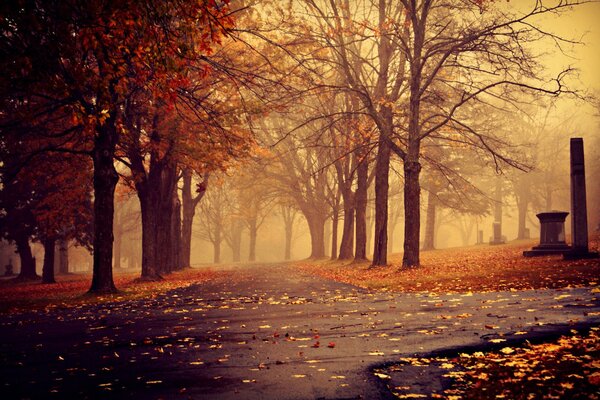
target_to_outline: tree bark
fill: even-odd
[[[158,222],[156,212],[158,199],[157,198],[158,193],[154,190],[146,190],[147,184],[144,188],[138,187],[137,191],[140,202],[142,225],[142,264],[141,279],[146,280],[161,280],[162,278],[159,273],[155,256],[157,249],[157,238],[156,231],[158,228]]]
[[[435,249],[435,234],[436,212],[437,198],[435,194],[429,191],[428,196],[428,200],[426,217],[425,238],[424,236],[423,250],[431,250]]]
[[[404,164],[404,175],[405,179],[404,194],[405,227],[403,267],[419,267],[419,250],[420,228],[420,194],[419,175],[421,167],[419,163],[414,161],[410,162],[406,161]]]
[[[93,176],[94,198],[94,210],[93,273],[92,282],[89,292],[98,294],[105,293],[113,293],[117,291],[113,280],[112,261],[113,239],[114,193],[119,178],[113,160],[117,138],[115,122],[115,115],[111,116],[99,129],[95,141],[93,153],[94,171]]]
[[[181,213],[181,204],[178,197],[176,187],[173,193],[173,200],[172,233],[172,238],[173,244],[172,249],[173,265],[175,270],[182,270],[184,267],[181,256],[181,230],[182,226]]]
[[[155,256],[157,261],[157,268],[160,273],[170,273],[174,268],[174,264],[175,260],[172,259],[174,246],[179,246],[179,241],[174,243],[174,236],[172,231],[173,225],[172,219],[174,214],[173,210],[174,204],[173,199],[176,188],[177,176],[177,169],[174,163],[168,162],[163,168],[160,174],[158,227],[156,232],[157,238],[157,251]]]
[[[231,245],[233,262],[241,262],[241,246],[243,226],[240,220],[236,219],[233,223],[232,229],[231,240]]]
[[[333,260],[337,259],[337,254],[338,234],[339,214],[339,210],[335,207],[332,214],[332,229],[331,236],[332,234],[331,241],[331,259]]]
[[[15,242],[20,259],[20,272],[17,279],[24,280],[36,280],[40,278],[37,274],[36,271],[35,259],[32,257],[31,247],[27,236],[23,235],[15,239]]]
[[[342,237],[340,245],[340,249],[338,259],[340,260],[344,260],[352,258],[353,254],[354,236],[354,213],[353,196],[346,194],[344,202],[344,219],[342,233]]]
[[[366,213],[368,197],[368,163],[366,159],[363,159],[359,164],[357,168],[357,187],[355,195],[355,215],[356,221],[355,225],[356,233],[355,260],[362,261],[367,259],[366,251],[367,237],[367,228]]]
[[[390,153],[390,146],[386,139],[380,137],[375,169],[375,224],[374,245],[373,260],[372,265],[379,266],[387,264],[387,234],[389,175]]]
[[[285,241],[284,256],[284,260],[288,261],[289,260],[291,259],[291,247],[293,231],[293,226],[290,224],[285,226]]]
[[[257,227],[257,222],[255,218],[253,218],[248,222],[249,234],[249,251],[248,262],[252,262],[256,261],[256,253]]]
[[[43,241],[44,253],[44,257],[42,273],[42,283],[48,283],[46,284],[56,283],[55,278],[54,272],[54,268],[55,250],[56,240],[52,239],[46,239]]]
[[[310,234],[311,238],[311,253],[310,258],[316,259],[325,257],[324,240],[324,228],[326,220],[326,217],[322,215],[313,215],[309,214],[307,219]]]

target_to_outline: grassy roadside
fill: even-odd
[[[439,293],[500,291],[548,288],[562,288],[572,286],[596,286],[600,280],[600,259],[566,261],[559,255],[526,258],[522,256],[522,252],[537,244],[534,240],[512,242],[504,245],[494,246],[484,245],[421,252],[421,267],[413,269],[401,269],[402,254],[392,254],[389,258],[390,265],[382,267],[371,267],[368,262],[357,263],[346,261],[305,261],[297,263],[298,267],[310,274],[371,289],[405,292],[432,292]],[[590,249],[598,249],[600,242],[600,236],[595,235],[590,244]]]
[[[600,327],[592,327],[590,331],[582,333],[574,330],[554,341],[547,343],[533,344],[527,343],[521,348],[505,346],[495,351],[486,352],[462,353],[455,357],[411,358],[403,358],[398,364],[374,371],[375,375],[384,381],[392,394],[399,399],[416,398],[426,398],[454,400],[465,399],[501,399],[522,400],[545,399],[600,399]],[[422,375],[426,368],[435,370],[434,376],[439,376],[444,383],[432,390],[424,390],[424,381],[428,375]],[[418,384],[412,383],[410,376],[417,376]]]
[[[155,297],[170,290],[213,279],[219,274],[209,269],[195,269],[191,268],[166,275],[164,280],[155,282],[138,282],[139,273],[115,273],[114,277],[115,285],[119,289],[119,293],[111,295],[93,296],[86,294],[91,282],[91,275],[83,275],[77,274],[57,276],[57,284],[41,284],[40,281],[18,282],[10,280],[0,280],[0,313],[16,312],[30,310],[38,310],[59,307],[72,307],[87,304],[103,303],[115,301],[121,301]]]
[[[593,399],[600,399],[600,328],[594,327],[588,334],[581,334],[575,331],[570,335],[548,343],[533,345],[526,342],[522,347],[507,347],[495,352],[463,354],[453,359],[425,358],[406,359],[383,370],[375,371],[375,375],[386,382],[390,392],[400,399],[416,398],[467,399]],[[370,267],[369,262],[359,263],[339,261],[298,262],[298,266],[307,273],[369,289],[404,292],[431,292],[440,293],[505,291],[582,286],[597,286],[600,281],[600,259],[565,261],[560,255],[529,258],[522,257],[522,252],[535,245],[536,241],[518,241],[499,246],[485,245],[421,252],[421,267],[414,269],[401,269],[402,254],[394,254],[389,257],[390,265],[383,267]],[[426,392],[428,385],[412,387],[405,378],[393,378],[398,373],[420,374],[423,368],[442,368],[448,387],[440,391]],[[600,236],[594,235],[589,248],[598,250]],[[593,288],[593,292],[600,293],[600,288]]]

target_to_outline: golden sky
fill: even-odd
[[[544,62],[548,67],[550,72],[557,72],[564,68],[571,66],[580,70],[580,81],[578,89],[591,89],[600,93],[600,1],[572,7],[570,11],[566,12],[559,16],[548,15],[539,20],[541,26],[545,29],[562,37],[581,41],[583,44],[573,45],[565,44],[564,48],[570,56],[564,55],[556,51],[544,58]],[[511,0],[506,3],[506,7],[515,8],[522,12],[531,8],[536,0]],[[559,0],[551,1],[547,0],[543,2],[549,5]]]

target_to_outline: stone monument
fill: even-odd
[[[588,236],[587,213],[584,153],[583,138],[570,138],[570,163],[571,193],[571,215],[572,219],[571,230],[571,239],[572,243],[571,250],[564,254],[564,259],[599,258],[598,252],[590,252],[588,246]]]

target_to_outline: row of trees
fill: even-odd
[[[558,14],[586,1],[536,1],[526,13],[512,12],[491,0],[314,1],[262,2],[191,1],[79,0],[32,2],[22,0],[0,5],[1,131],[3,236],[16,243],[27,276],[36,275],[27,254],[31,238],[50,245],[57,240],[75,239],[94,250],[92,292],[114,292],[112,276],[114,196],[119,177],[139,199],[142,228],[142,279],[160,279],[162,274],[188,265],[194,213],[211,177],[254,152],[258,170],[250,171],[222,194],[229,200],[237,196],[236,212],[250,233],[250,260],[264,212],[270,205],[300,210],[309,227],[312,258],[325,256],[325,223],[331,218],[336,236],[340,212],[344,217],[338,257],[366,260],[368,235],[366,218],[369,187],[374,186],[375,220],[372,257],[374,266],[387,264],[390,172],[396,158],[402,170],[405,268],[419,266],[421,188],[428,190],[428,221],[434,221],[436,202],[476,215],[486,211],[486,198],[471,178],[487,166],[498,172],[510,167],[528,170],[530,160],[523,156],[503,125],[516,112],[542,95],[555,96],[568,91],[565,70],[549,82],[537,63],[531,46],[550,37],[558,47],[563,39],[535,27],[540,16]],[[240,229],[224,230],[207,228],[213,242],[239,243]],[[430,245],[433,222],[426,230],[426,247]],[[294,218],[290,211],[281,211],[291,226]],[[212,224],[205,209],[204,226]],[[252,177],[260,169],[262,182]],[[331,246],[337,254],[337,237]],[[256,143],[266,149],[256,153]]]
[[[29,239],[48,242],[46,259],[51,261],[51,240],[73,238],[93,248],[93,277],[90,291],[102,293],[115,291],[112,275],[114,197],[119,175],[138,196],[141,208],[142,236],[142,279],[160,279],[160,274],[189,264],[189,247],[194,209],[205,189],[201,182],[194,191],[192,175],[207,176],[210,172],[226,168],[231,159],[244,157],[252,146],[252,138],[240,124],[246,113],[239,107],[240,94],[235,82],[221,69],[235,49],[222,42],[235,23],[226,2],[207,0],[191,2],[169,1],[71,1],[39,2],[17,1],[1,5],[1,99],[3,236],[17,244],[24,278],[35,277],[35,268],[30,261]],[[181,205],[177,194],[177,183],[183,181]],[[71,219],[81,219],[89,230],[76,225]]]
[[[325,166],[338,164],[337,184],[344,199],[344,232],[350,232],[355,224],[356,258],[364,258],[364,200],[370,172],[375,183],[375,224],[373,265],[385,265],[387,260],[389,177],[392,154],[402,162],[404,215],[404,267],[419,266],[419,251],[422,169],[431,182],[446,181],[445,187],[466,199],[476,199],[463,206],[481,212],[481,201],[466,192],[478,193],[469,180],[469,172],[487,166],[498,172],[513,167],[526,171],[530,169],[528,161],[502,126],[511,115],[543,95],[552,97],[567,92],[568,69],[552,78],[544,75],[536,60],[532,45],[549,38],[558,44],[565,40],[535,27],[542,15],[559,14],[582,2],[535,2],[526,13],[511,12],[491,1],[459,1],[413,0],[365,2],[297,0],[286,8],[274,7],[273,31],[285,33],[279,43],[293,55],[291,62],[301,66],[304,98],[294,116],[304,116],[294,127],[289,125],[289,113],[273,117],[267,129],[283,131],[276,139],[283,169],[308,172],[311,178],[299,183],[289,182],[292,197],[308,222],[312,240],[312,257],[323,256],[323,226],[328,214],[327,203],[336,197],[327,194],[327,184],[323,178]],[[308,141],[295,145],[300,130],[309,130]],[[475,160],[470,168],[461,168],[469,158]],[[437,198],[436,188],[429,191],[432,200]],[[304,166],[299,167],[294,156],[299,155]],[[341,246],[340,255],[347,257],[346,246]],[[286,174],[286,178],[302,176],[295,172]],[[341,244],[351,243],[347,234]],[[282,118],[288,125],[279,129]],[[286,141],[289,149],[280,149]],[[374,164],[369,172],[369,159]]]

